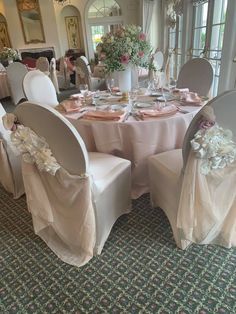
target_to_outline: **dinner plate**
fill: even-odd
[[[153,106],[153,104],[151,103],[137,102],[139,103],[135,103],[135,107],[140,108],[147,108]]]

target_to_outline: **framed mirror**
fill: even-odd
[[[16,0],[19,15],[22,27],[25,43],[36,43],[45,42],[45,37],[42,22],[39,4],[39,0]]]

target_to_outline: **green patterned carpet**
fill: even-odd
[[[227,250],[219,247],[194,245],[186,251],[182,251],[176,248],[168,222],[161,210],[151,208],[149,204],[149,197],[145,195],[133,203],[133,210],[131,214],[121,217],[114,227],[101,255],[92,259],[88,264],[79,269],[61,262],[33,232],[30,214],[26,210],[25,198],[15,201],[0,187],[0,222],[1,266],[0,313],[73,313],[77,314],[88,313],[177,313],[181,314],[194,313],[236,313],[236,250]]]

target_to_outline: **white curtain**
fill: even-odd
[[[152,18],[153,11],[154,5],[154,1],[156,0],[142,0],[142,24],[143,32],[147,34],[147,38],[149,38],[150,34],[150,29]]]

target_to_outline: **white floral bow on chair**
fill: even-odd
[[[236,143],[232,140],[233,136],[232,131],[228,129],[224,129],[218,125],[215,121],[215,117],[214,113],[213,108],[209,106],[205,106],[203,113],[203,118],[200,123],[200,128],[196,133],[193,138],[191,142],[192,149],[196,153],[196,157],[203,160],[201,167],[201,173],[205,175],[209,174],[212,170],[221,169],[236,161]]]
[[[29,128],[19,124],[17,118],[14,114],[10,113],[3,116],[2,118],[4,127],[8,130],[12,131],[11,135],[11,139],[12,143],[15,147],[22,155],[24,161],[28,163],[34,164],[35,163],[39,171],[45,171],[51,174],[51,175],[55,175],[60,166],[52,155],[52,153],[47,143],[43,137],[39,137],[34,131]]]

